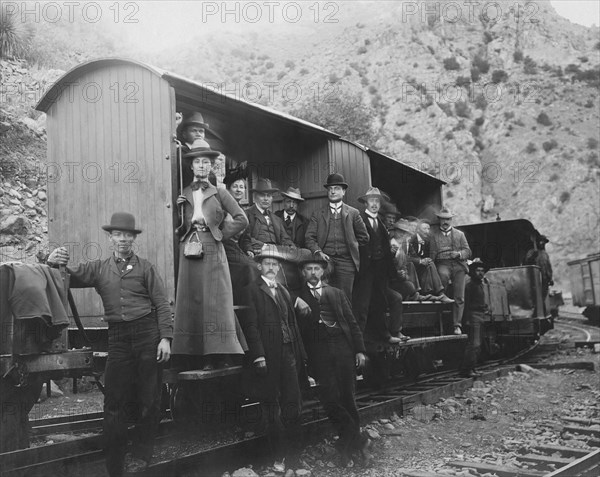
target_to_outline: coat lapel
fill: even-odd
[[[134,254],[129,261],[129,264],[125,267],[125,271],[121,274],[121,276],[125,276],[131,272],[136,265],[138,265],[138,257]],[[113,262],[114,264],[114,259]]]
[[[110,270],[119,277],[121,274],[116,262],[116,261],[113,254],[110,259]]]
[[[273,303],[277,306],[277,303],[275,298],[271,292],[269,287],[268,286],[262,278],[259,278],[260,282],[259,288],[271,299]]]

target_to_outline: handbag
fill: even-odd
[[[191,259],[202,259],[204,254],[203,249],[203,245],[199,237],[198,233],[195,231],[190,234],[190,235],[184,245],[184,257]],[[196,241],[191,241],[195,237]]]

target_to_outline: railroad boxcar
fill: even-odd
[[[581,307],[585,307],[583,314],[592,322],[596,324],[600,323],[600,253],[593,253],[584,258],[572,261],[567,263],[571,287],[573,304]]]

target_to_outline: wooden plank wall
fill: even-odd
[[[345,202],[353,207],[361,209],[364,208],[356,199],[364,194],[371,185],[371,173],[370,160],[366,152],[354,145],[345,141],[329,139],[330,161],[330,168],[331,172],[337,172],[343,174],[349,186],[345,198]]]
[[[110,256],[112,252],[106,234],[100,227],[109,222],[111,214],[117,211],[127,211],[134,214],[143,233],[138,236],[136,252],[156,265],[167,286],[170,299],[174,298],[173,248],[171,172],[171,137],[175,129],[174,104],[171,88],[168,83],[148,70],[136,65],[119,65],[99,69],[85,73],[70,86],[71,94],[63,93],[49,110],[47,123],[48,143],[49,238],[52,245],[68,245],[71,249],[71,263]],[[76,300],[80,314],[88,318],[85,322],[99,324],[103,309],[94,289],[76,291]]]

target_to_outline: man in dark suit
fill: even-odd
[[[390,200],[375,187],[370,187],[364,196],[359,197],[359,201],[367,205],[365,211],[360,213],[362,219],[366,226],[370,239],[368,245],[362,249],[361,264],[355,284],[353,294],[353,308],[361,329],[378,340],[382,339],[393,344],[409,339],[400,332],[402,324],[402,295],[389,287],[390,278],[394,275],[393,255],[390,246],[390,238],[385,226],[378,215],[381,207],[382,200]],[[369,321],[369,311],[372,311]],[[389,322],[387,312],[389,308]]]
[[[471,257],[471,251],[464,233],[452,227],[452,220],[454,216],[448,208],[444,207],[436,214],[440,221],[439,227],[431,231],[430,238],[430,257],[434,262],[446,291],[451,280],[453,287],[453,298],[455,302],[453,308],[454,334],[462,334],[461,324],[464,308],[464,296],[466,275],[468,271],[467,259]]]
[[[434,299],[446,303],[453,302],[444,293],[444,288],[434,263],[430,256],[430,223],[424,219],[418,222],[416,233],[409,239],[408,260],[414,264],[419,280],[422,293],[426,295],[431,294]]]
[[[321,281],[328,263],[318,258],[309,258],[300,264],[302,274],[306,284],[301,288],[299,296],[310,306],[311,312],[309,316],[300,320],[300,328],[308,356],[309,374],[317,380],[319,397],[325,411],[339,435],[337,447],[342,459],[342,466],[346,467],[350,464],[353,452],[359,452],[361,457],[367,461],[371,458],[367,451],[368,439],[360,434],[360,422],[355,400],[355,389],[356,369],[362,369],[366,362],[364,345],[361,331],[353,316],[350,304],[344,292]]]
[[[305,234],[309,219],[298,213],[299,204],[304,201],[299,188],[289,187],[286,192],[281,192],[281,194],[284,198],[284,209],[276,211],[275,214],[283,221],[286,231],[295,245],[300,248],[304,248],[305,244]]]
[[[350,301],[352,300],[352,293],[355,274],[360,268],[360,257],[359,248],[367,245],[369,241],[369,236],[365,225],[358,210],[343,203],[344,197],[348,186],[342,174],[334,173],[329,175],[324,186],[328,192],[329,203],[327,207],[316,211],[312,215],[306,233],[306,247],[319,258],[333,265],[329,280],[330,285],[343,290]]]
[[[246,230],[239,240],[240,248],[250,256],[257,256],[264,244],[271,244],[295,247],[286,230],[283,221],[270,210],[273,199],[273,194],[279,190],[273,187],[270,180],[261,178],[257,180],[257,184],[253,191],[254,204],[245,211],[248,218],[249,224]]]
[[[292,457],[296,447],[292,443],[300,441],[301,377],[305,375],[303,370],[305,355],[297,322],[295,305],[288,290],[276,280],[282,256],[275,247],[266,247],[259,255],[255,256],[261,276],[254,282],[244,288],[242,303],[247,307],[240,315],[240,321],[249,349],[248,354],[255,372],[254,383],[260,394],[262,420],[275,460],[274,471],[285,472],[285,457]]]

